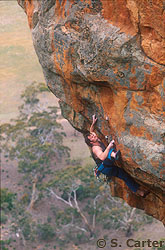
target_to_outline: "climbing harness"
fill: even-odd
[[[95,167],[94,169],[93,167],[94,175],[99,182],[103,182],[108,184],[111,180],[111,177],[109,177],[104,174],[97,169],[100,167],[96,166]]]

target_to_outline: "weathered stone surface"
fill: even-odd
[[[23,7],[27,15],[30,28],[32,32],[34,46],[43,70],[48,86],[60,100],[60,104],[63,115],[74,127],[82,132],[89,128],[93,112],[98,116],[97,134],[104,140],[104,136],[108,134],[115,139],[122,153],[122,160],[117,164],[125,169],[140,183],[151,190],[151,194],[145,199],[140,198],[130,192],[122,181],[116,179],[111,185],[112,194],[121,197],[131,205],[145,210],[149,214],[164,222],[164,180],[163,155],[164,151],[163,140],[165,129],[163,121],[163,101],[164,95],[163,84],[164,62],[165,58],[164,43],[163,0],[83,0],[51,0],[47,1],[35,0],[18,0],[19,4]]]

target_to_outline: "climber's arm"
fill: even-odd
[[[90,127],[90,133],[93,132],[94,132],[95,122],[96,124],[97,120],[96,115],[93,115],[92,118],[93,119],[92,123]]]
[[[103,161],[108,157],[108,154],[110,150],[114,145],[114,140],[112,140],[106,148],[104,152],[102,150],[100,146],[93,146],[93,149],[92,147],[93,152],[97,157],[98,158]]]

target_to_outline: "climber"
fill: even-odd
[[[113,177],[111,176],[117,177],[123,180],[129,188],[139,196],[143,197],[144,199],[149,193],[149,191],[147,191],[143,190],[137,182],[123,169],[115,165],[115,160],[117,160],[120,158],[121,154],[120,150],[116,151],[115,143],[113,139],[106,148],[100,139],[99,139],[94,131],[94,127],[96,122],[97,122],[97,119],[95,115],[93,115],[93,119],[92,123],[90,127],[90,132],[86,133],[84,137],[85,137],[85,141],[87,145],[91,147],[91,150],[92,156],[98,167],[98,174],[102,173],[108,177]]]

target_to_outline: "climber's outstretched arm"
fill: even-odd
[[[95,113],[92,117],[93,120],[91,125],[90,128],[90,133],[93,132],[94,132],[95,122],[96,124],[97,120]]]

